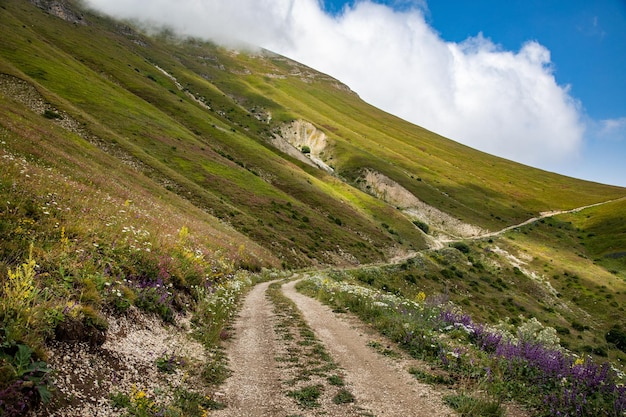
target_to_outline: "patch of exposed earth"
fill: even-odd
[[[162,404],[171,403],[176,389],[183,389],[203,395],[208,394],[207,388],[202,381],[199,370],[208,358],[204,347],[191,337],[188,317],[179,317],[177,325],[166,325],[156,316],[144,314],[132,307],[124,317],[108,316],[109,325],[106,342],[97,348],[83,343],[52,342],[48,349],[48,366],[54,370],[55,395],[51,403],[36,410],[31,416],[81,417],[86,416],[110,417],[126,415],[127,410],[114,407],[110,396],[121,393],[127,395],[140,392]],[[185,358],[186,366],[175,369],[168,373],[160,371],[156,364],[157,359],[165,357]]]

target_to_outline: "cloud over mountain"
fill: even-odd
[[[537,42],[529,41],[518,51],[504,50],[480,34],[461,43],[445,42],[428,24],[421,9],[414,7],[396,11],[386,6],[365,1],[346,8],[336,16],[327,15],[316,0],[241,0],[230,2],[215,0],[87,0],[89,4],[116,17],[138,18],[154,24],[165,24],[184,34],[209,38],[221,42],[241,42],[260,46],[280,53],[340,79],[367,101],[389,112],[448,137],[484,151],[550,170],[557,170],[577,159],[582,148],[585,128],[580,104],[570,96],[567,86],[559,85],[554,77],[549,50]]]

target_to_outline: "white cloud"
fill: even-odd
[[[626,117],[622,117],[615,119],[605,119],[598,122],[597,131],[597,137],[600,139],[607,139],[615,141],[622,141],[626,142]]]
[[[237,39],[278,52],[340,79],[367,101],[385,110],[467,145],[514,160],[552,170],[558,170],[579,158],[585,129],[579,104],[569,94],[567,86],[558,85],[553,74],[549,51],[537,42],[528,42],[518,51],[504,50],[480,34],[461,43],[446,43],[426,22],[423,15],[424,2],[401,2],[407,6],[396,12],[387,6],[361,1],[344,9],[340,15],[332,17],[323,13],[318,0],[239,0],[226,2],[218,0],[87,0],[89,4],[115,16],[140,18],[168,25],[188,35],[208,37],[220,41]]]

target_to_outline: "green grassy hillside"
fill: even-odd
[[[236,53],[201,41],[179,41],[165,34],[149,39],[125,25],[84,12],[79,23],[69,22],[24,2],[8,2],[2,11],[2,31],[6,35],[2,47],[2,71],[23,80],[38,90],[46,102],[75,121],[107,151],[111,143],[121,153],[141,162],[143,172],[169,184],[169,189],[228,224],[261,245],[272,244],[273,252],[289,266],[336,263],[341,252],[345,260],[365,262],[384,260],[394,246],[400,249],[424,249],[424,238],[414,225],[395,210],[355,188],[365,168],[380,172],[428,204],[466,222],[493,230],[524,220],[541,211],[571,208],[622,196],[624,190],[550,174],[479,153],[368,106],[337,81],[271,53]],[[330,138],[325,161],[335,168],[335,176],[307,166],[277,151],[267,141],[285,123],[299,119],[310,121]]]

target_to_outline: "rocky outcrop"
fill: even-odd
[[[335,170],[322,160],[327,158],[329,140],[325,133],[315,127],[312,123],[302,120],[296,120],[279,129],[272,140],[272,144],[280,150],[301,161],[324,170],[331,173]]]
[[[478,236],[487,232],[477,226],[472,225],[465,223],[434,207],[427,204],[422,201],[408,190],[388,177],[378,172],[371,170],[365,169],[359,183],[365,191],[402,210],[404,214],[413,220],[417,220],[426,223],[432,231],[432,235],[442,240],[453,238],[468,238]],[[438,246],[434,241],[432,246]]]
[[[77,24],[86,24],[86,22],[83,18],[82,14],[79,13],[65,1],[61,0],[30,0],[32,4],[49,13],[66,21]]]

